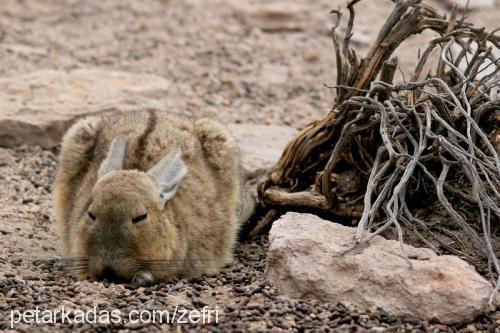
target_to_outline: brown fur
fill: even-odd
[[[78,257],[89,258],[88,270],[90,274],[106,265],[112,264],[120,277],[129,280],[137,273],[133,265],[134,260],[156,260],[172,264],[170,268],[151,272],[156,280],[165,281],[177,276],[192,277],[203,273],[213,274],[230,261],[238,227],[237,217],[240,194],[239,163],[234,141],[222,125],[211,119],[205,118],[198,119],[180,118],[161,111],[139,111],[111,116],[95,117],[80,120],[64,135],[54,190],[54,200],[56,221],[59,231],[63,256],[69,258]],[[175,196],[166,203],[162,210],[158,204],[156,183],[144,172],[151,168],[163,157],[175,148],[180,148],[188,171],[181,183]],[[127,141],[123,170],[110,172],[98,180],[97,172],[109,149],[112,140],[120,134],[126,135]],[[129,220],[147,212],[147,223],[134,225]],[[96,221],[92,221],[87,212],[97,215]]]

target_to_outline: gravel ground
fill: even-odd
[[[334,330],[342,332],[363,331],[383,332],[387,331],[402,332],[420,331],[441,332],[453,331],[470,332],[493,332],[500,327],[500,311],[478,318],[471,324],[448,326],[395,318],[377,311],[361,313],[345,305],[292,300],[277,294],[274,288],[266,283],[264,273],[266,263],[267,237],[263,236],[255,242],[238,244],[234,262],[215,277],[202,277],[189,281],[181,280],[146,288],[103,282],[79,281],[70,276],[63,268],[58,258],[55,235],[51,221],[50,187],[55,172],[57,152],[33,147],[21,149],[0,149],[0,186],[2,193],[0,204],[0,232],[3,245],[0,250],[0,330],[10,330],[11,311],[40,310],[71,309],[91,312],[96,306],[97,312],[119,310],[121,318],[126,320],[133,310],[166,310],[172,315],[176,309],[201,310],[206,306],[213,311],[218,310],[218,325],[213,324],[215,312],[211,324],[181,324],[174,326],[157,322],[143,325],[129,322],[92,324],[67,323],[54,325],[42,324],[35,326],[16,324],[15,329],[19,331],[53,332],[55,328],[61,331],[117,331],[138,330],[142,332],[160,331],[164,332],[207,331],[297,331],[326,332]]]
[[[151,73],[170,79],[174,83],[171,95],[181,101],[180,105],[190,111],[205,110],[217,112],[225,121],[270,124],[286,124],[299,128],[325,113],[332,98],[332,92],[321,85],[335,81],[331,43],[327,33],[331,23],[328,11],[342,2],[322,0],[293,2],[308,9],[296,32],[265,33],[243,23],[238,13],[251,2],[226,0],[202,1],[66,1],[58,0],[26,1],[4,0],[0,9],[0,76],[13,76],[42,68],[65,69],[96,67],[117,70]],[[181,332],[193,330],[216,331],[398,331],[431,331],[494,332],[500,324],[500,312],[477,318],[473,323],[450,326],[393,318],[377,311],[362,313],[343,305],[291,300],[279,295],[265,281],[264,275],[267,240],[265,236],[255,242],[240,244],[236,250],[235,262],[215,277],[204,277],[191,281],[182,280],[147,288],[136,289],[130,286],[76,280],[64,272],[58,260],[56,238],[52,224],[51,186],[57,162],[57,150],[45,150],[35,147],[0,150],[0,330],[8,330],[11,310],[56,309],[63,305],[68,309],[92,310],[119,309],[124,318],[132,310],[152,309],[171,310],[177,305],[187,309],[202,309],[205,305],[219,313],[219,325],[168,325],[152,324],[142,327],[127,323],[115,325],[15,325],[17,331],[102,331],[127,330]],[[361,5],[357,18],[359,35],[371,40],[391,5],[390,1],[365,1]],[[500,22],[500,9],[471,12],[470,19],[491,29]],[[427,35],[412,38],[399,55],[403,67],[416,61],[415,49]],[[357,39],[360,52],[366,52],[367,46],[362,37]],[[436,5],[440,1],[427,1]]]

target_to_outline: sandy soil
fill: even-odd
[[[270,124],[285,124],[299,128],[322,115],[329,107],[334,93],[322,85],[335,81],[334,58],[328,33],[332,20],[329,10],[337,8],[341,0],[292,1],[304,10],[299,31],[266,33],[243,22],[239,13],[250,5],[267,1],[194,0],[174,1],[82,1],[58,0],[26,1],[4,0],[0,9],[0,76],[14,76],[38,69],[102,68],[155,74],[168,78],[174,83],[172,92],[189,111],[205,110],[218,113],[225,121]],[[75,280],[65,274],[57,261],[56,236],[52,226],[51,186],[57,162],[57,150],[22,147],[0,151],[0,330],[9,328],[10,310],[40,308],[51,309],[65,304],[69,307],[86,309],[98,305],[100,309],[118,308],[125,312],[135,308],[171,308],[176,305],[194,308],[218,306],[221,312],[220,324],[203,326],[204,330],[275,331],[326,331],[333,329],[341,331],[409,331],[413,330],[454,331],[494,330],[500,322],[499,313],[479,318],[471,325],[465,324],[454,327],[392,318],[378,312],[361,314],[339,305],[290,300],[276,294],[264,280],[266,237],[254,243],[239,246],[234,264],[215,277],[206,277],[191,281],[179,281],[150,288],[135,289],[129,286]],[[365,0],[359,7],[355,39],[361,55],[368,50],[367,41],[372,40],[391,7],[391,1]],[[113,326],[59,325],[60,330],[92,330],[135,329],[178,332],[201,327],[158,325],[143,327],[121,324]],[[398,54],[403,71],[409,73],[417,58],[417,49],[429,34],[413,37]],[[476,24],[493,29],[500,23],[500,0],[496,9],[476,11],[468,15]],[[19,331],[53,331],[54,327],[47,325],[33,327],[19,325]],[[440,0],[426,2],[445,10]]]

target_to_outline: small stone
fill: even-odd
[[[25,204],[31,203],[35,200],[32,198],[26,198],[22,200],[22,203]]]
[[[475,326],[471,324],[466,327],[466,328],[469,332],[473,333],[477,332],[477,330]]]
[[[194,300],[193,301],[193,305],[194,305],[201,308],[202,307],[208,306],[208,303],[202,299],[198,298]]]
[[[500,320],[500,311],[497,311],[489,315],[491,319],[492,318],[494,320]]]
[[[160,297],[168,297],[168,294],[164,292],[160,291],[156,291],[155,294],[156,295]]]
[[[291,31],[303,31],[308,20],[306,15],[308,7],[287,1],[275,2],[247,5],[237,8],[238,15],[244,23],[252,27],[258,28],[266,32]]]
[[[304,60],[311,63],[319,60],[319,54],[316,50],[312,49],[308,49],[303,52],[303,54]]]
[[[244,287],[236,286],[235,285],[234,290],[237,293],[245,293],[246,291],[246,289]]]

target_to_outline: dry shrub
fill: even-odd
[[[279,213],[292,209],[357,220],[357,244],[367,241],[375,235],[393,228],[401,241],[404,234],[412,234],[437,251],[452,252],[480,265],[475,254],[479,253],[491,278],[498,278],[500,268],[493,244],[500,216],[500,161],[499,157],[500,129],[499,61],[494,55],[499,53],[500,37],[475,27],[453,12],[449,19],[416,0],[397,1],[391,13],[366,57],[360,60],[350,45],[357,1],[348,3],[349,17],[345,37],[340,41],[336,34],[338,23],[331,29],[337,65],[336,99],[332,108],[324,117],[308,125],[288,144],[281,158],[259,187],[259,197],[268,213],[251,232],[252,236],[262,232]],[[409,82],[393,83],[398,60],[391,55],[406,39],[426,29],[439,33],[419,56],[418,63]],[[425,71],[436,52],[440,56],[432,71]],[[423,210],[445,218],[424,218]],[[342,13],[333,11],[339,23]],[[374,233],[368,237],[368,230]]]

